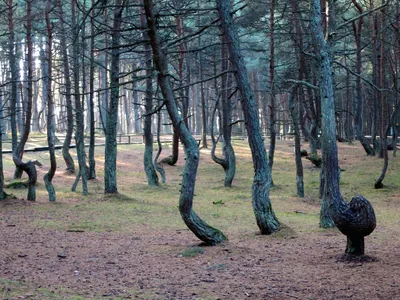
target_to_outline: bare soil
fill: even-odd
[[[366,246],[369,258],[351,261],[344,259],[345,237],[335,230],[297,232],[295,228],[286,228],[280,233],[270,236],[260,236],[255,231],[242,235],[229,235],[230,240],[221,245],[210,247],[203,247],[195,236],[183,226],[178,231],[160,227],[156,232],[145,224],[134,226],[133,235],[111,230],[105,232],[50,230],[33,222],[44,215],[38,206],[46,209],[50,204],[40,197],[35,204],[19,199],[13,199],[0,202],[0,299],[7,299],[400,299],[400,244],[397,230],[386,226],[378,226],[374,234],[366,239]],[[191,247],[201,247],[197,256],[187,257],[182,253]],[[45,221],[55,221],[61,216],[48,213]],[[125,156],[133,153],[119,154],[119,159],[123,162]],[[67,204],[70,199],[57,199]],[[77,200],[71,198],[71,205],[75,205]],[[354,151],[354,147],[347,150],[340,151]]]

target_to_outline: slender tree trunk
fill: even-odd
[[[152,123],[153,89],[153,82],[152,78],[153,68],[151,52],[151,46],[148,42],[145,45],[145,55],[146,77],[146,84],[145,105],[144,128],[144,140],[145,144],[144,159],[144,168],[149,186],[158,186],[159,182],[157,174],[155,168],[153,164],[153,144]],[[146,19],[144,14],[141,9],[140,14],[141,27],[146,28]],[[143,40],[147,41],[149,39],[148,35],[145,30],[143,33]],[[139,0],[141,5],[144,1]]]
[[[81,100],[79,83],[80,81],[79,50],[79,36],[77,18],[76,13],[75,0],[71,0],[71,18],[73,37],[73,67],[74,89],[75,111],[75,119],[76,123],[75,134],[76,148],[78,159],[79,167],[79,171],[77,175],[74,183],[72,187],[72,191],[75,191],[78,182],[81,177],[82,180],[82,195],[88,195],[87,182],[88,174],[86,162],[86,157],[84,145],[84,114]]]
[[[115,0],[115,4],[113,21],[112,34],[111,66],[110,87],[111,92],[110,97],[110,102],[108,107],[105,148],[105,169],[104,174],[105,190],[105,194],[109,194],[118,193],[117,186],[116,170],[117,152],[117,144],[116,140],[118,116],[119,90],[119,75],[120,51],[119,47],[121,32],[121,28],[123,5],[123,0]]]
[[[27,3],[26,31],[27,35],[27,61],[28,65],[27,102],[25,117],[24,129],[19,142],[14,153],[17,158],[17,163],[22,162],[22,158],[25,145],[28,139],[30,131],[32,111],[33,88],[33,55],[32,32],[31,34],[32,26],[32,15],[31,17],[32,9],[32,0],[28,0]],[[14,178],[21,178],[23,170],[18,165],[14,174]],[[34,164],[32,168],[35,168]]]
[[[222,30],[228,44],[232,66],[236,70],[235,75],[238,88],[241,93],[241,102],[244,115],[248,139],[252,154],[253,164],[255,174],[253,184],[252,193],[253,207],[257,223],[262,234],[270,234],[280,228],[279,222],[274,214],[269,196],[271,181],[271,175],[266,151],[259,122],[258,111],[253,91],[251,89],[250,83],[243,57],[240,52],[239,38],[233,23],[230,0],[217,0],[217,6],[220,18]]]
[[[296,177],[297,197],[304,197],[304,188],[303,171],[303,167],[301,157],[301,153],[299,123],[299,111],[298,107],[300,106],[296,103],[295,99],[297,99],[296,95],[298,88],[297,88],[288,96],[289,106],[290,112],[293,123],[294,134],[295,140],[295,150],[296,172]]]
[[[47,36],[47,76],[47,117],[47,138],[49,150],[50,160],[50,167],[49,171],[45,174],[44,179],[45,185],[49,195],[49,201],[56,201],[56,193],[52,182],[57,166],[56,161],[54,144],[55,138],[55,131],[53,119],[54,117],[54,106],[52,92],[51,88],[52,70],[52,25],[50,21],[51,0],[47,0],[45,13]]]
[[[89,83],[89,101],[90,129],[90,136],[88,156],[89,166],[88,175],[88,179],[96,179],[96,172],[95,149],[95,125],[94,102],[94,83],[95,63],[94,52],[95,48],[95,44],[94,17],[94,9],[92,9],[91,14],[91,23],[90,30],[91,34],[90,43],[90,52]],[[91,1],[92,8],[94,4],[94,0]]]
[[[139,112],[140,106],[138,96],[138,94],[136,90],[136,80],[133,74],[132,79],[132,95],[134,114],[134,133],[139,135],[140,131]]]
[[[380,145],[381,149],[380,151],[384,160],[382,171],[378,179],[375,183],[374,187],[377,189],[383,188],[383,181],[385,177],[388,167],[388,163],[389,159],[387,146],[387,132],[388,126],[387,121],[389,117],[388,112],[388,106],[385,93],[382,91],[380,92],[381,100],[381,113],[380,136]],[[385,84],[385,50],[384,46],[385,42],[385,37],[383,32],[381,32],[380,65],[380,88],[384,90]],[[385,11],[381,10],[380,15],[380,28],[384,28],[384,12]]]
[[[221,75],[221,87],[220,89],[221,109],[218,110],[221,112],[221,126],[220,131],[222,135],[222,144],[223,142],[222,150],[224,157],[223,159],[217,158],[215,154],[216,143],[213,137],[213,145],[211,153],[214,161],[222,166],[225,172],[224,187],[231,187],[236,171],[236,166],[235,153],[232,145],[231,138],[232,128],[231,124],[232,120],[232,106],[229,93],[229,82],[228,73]],[[227,71],[229,67],[229,55],[227,49],[225,38],[221,36],[221,74]]]
[[[9,102],[9,110],[11,130],[12,143],[12,147],[13,153],[17,154],[17,135],[16,112],[17,90],[17,83],[18,79],[17,64],[15,53],[15,44],[13,11],[14,7],[13,0],[8,0],[8,25],[9,35],[8,39],[9,63],[10,64],[9,68],[11,72],[11,96]],[[30,16],[27,10],[27,21]],[[29,10],[30,1],[27,1]]]
[[[270,63],[269,67],[270,83],[270,136],[269,159],[269,166],[271,174],[271,183],[273,186],[272,174],[272,170],[273,166],[275,149],[276,145],[276,110],[275,87],[274,89],[275,83],[274,77],[275,67],[275,63],[274,65],[275,60],[274,55],[275,57],[275,21],[274,15],[275,7],[275,0],[270,0]]]
[[[72,104],[71,93],[71,88],[72,88],[69,62],[66,41],[65,22],[63,9],[61,0],[58,0],[59,11],[60,25],[60,45],[62,58],[64,78],[65,84],[65,98],[67,117],[67,126],[66,135],[63,143],[62,152],[64,160],[66,164],[67,170],[74,174],[75,171],[75,166],[74,161],[69,151],[72,138],[74,122],[74,117]]]
[[[363,128],[364,126],[363,116],[364,104],[362,100],[362,92],[361,77],[356,75],[356,108],[354,121],[355,125],[355,129],[357,138],[360,142],[367,154],[372,156],[375,155],[375,152],[365,137]],[[356,73],[361,75],[362,61],[362,52],[361,38],[363,23],[363,19],[361,16],[356,26],[356,21],[353,22],[353,29],[355,37],[357,50],[356,61]],[[352,1],[361,15],[363,12],[362,7],[354,0]]]
[[[153,52],[155,66],[158,73],[158,80],[167,108],[170,117],[176,132],[179,135],[185,150],[186,159],[181,188],[181,193],[179,203],[179,209],[182,217],[185,223],[194,234],[201,240],[207,244],[212,245],[219,243],[227,239],[221,231],[211,227],[201,219],[192,209],[196,177],[200,154],[195,140],[185,125],[179,112],[168,73],[168,66],[166,58],[160,47],[160,40],[156,28],[156,19],[152,10],[153,5],[152,0],[144,0],[144,4],[147,21],[147,25],[149,29],[149,35]]]

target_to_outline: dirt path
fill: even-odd
[[[52,231],[33,227],[29,224],[36,217],[34,211],[23,209],[14,209],[12,214],[3,207],[8,204],[2,203],[0,218],[0,273],[2,278],[22,282],[36,289],[45,288],[51,293],[63,295],[67,300],[70,294],[80,295],[86,299],[94,298],[123,299],[139,298],[162,299],[325,299],[398,299],[400,295],[400,262],[398,258],[398,242],[387,245],[376,242],[374,238],[368,239],[368,252],[377,261],[360,263],[348,263],[340,261],[338,254],[343,252],[344,240],[341,235],[333,231],[285,237],[267,237],[250,234],[240,239],[235,239],[216,247],[192,248],[201,253],[194,257],[181,256],[189,246],[197,247],[198,242],[192,234],[186,230],[171,232],[149,232],[145,227],[135,229],[136,234],[130,235],[110,232],[104,233]],[[35,299],[34,292],[27,298]],[[8,286],[3,284],[3,290]]]

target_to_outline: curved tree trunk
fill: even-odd
[[[211,152],[211,156],[214,161],[222,166],[225,172],[224,187],[231,187],[236,171],[236,161],[235,154],[231,139],[232,131],[231,123],[232,121],[232,106],[229,93],[229,89],[228,74],[223,72],[228,70],[229,66],[228,61],[228,55],[225,43],[225,40],[222,36],[221,41],[221,73],[224,73],[221,78],[221,84],[220,91],[221,107],[219,110],[221,113],[221,127],[220,129],[222,137],[222,144],[223,142],[222,150],[224,158],[216,158],[215,151],[217,143],[213,135],[212,140],[213,145]],[[216,110],[214,111],[212,116],[212,136]],[[216,107],[217,108],[220,100],[217,100]],[[216,91],[218,88],[217,83],[215,85]]]
[[[82,180],[82,195],[88,195],[87,180],[88,177],[87,172],[86,157],[84,145],[84,114],[80,94],[80,88],[79,83],[80,79],[79,64],[79,36],[78,25],[76,17],[76,13],[75,0],[71,0],[71,20],[73,36],[73,50],[72,48],[73,56],[73,71],[74,85],[75,119],[76,123],[75,134],[76,148],[78,159],[79,167],[79,171],[76,177],[75,182],[70,190],[75,191],[76,185],[81,177]]]
[[[50,167],[49,171],[45,174],[44,179],[45,185],[49,195],[49,201],[56,201],[56,193],[52,181],[57,167],[54,147],[55,139],[54,116],[54,106],[52,94],[51,90],[52,68],[52,25],[50,21],[51,0],[47,0],[45,15],[46,22],[47,36],[47,76],[48,76],[47,83],[47,137],[50,159]]]
[[[28,176],[28,191],[27,200],[31,201],[35,201],[36,199],[36,192],[35,185],[37,181],[37,173],[35,165],[40,166],[42,166],[42,164],[36,160],[31,160],[25,163],[17,156],[13,154],[13,161],[16,166],[24,171],[25,171]]]
[[[152,122],[153,91],[153,78],[152,80],[153,67],[151,53],[151,46],[148,42],[145,45],[145,55],[146,77],[145,109],[144,122],[144,141],[145,145],[144,158],[144,169],[146,174],[147,180],[149,186],[159,186],[159,181],[153,162],[153,145]],[[142,28],[145,28],[146,24],[145,16],[140,8],[140,20]],[[146,29],[143,32],[143,40],[148,41],[148,35]],[[143,2],[140,0],[140,5]]]
[[[375,213],[369,201],[360,195],[354,197],[349,204],[345,202],[340,192],[339,183],[339,174],[338,157],[336,139],[336,129],[334,103],[334,95],[332,75],[333,72],[330,60],[331,60],[329,46],[325,40],[322,28],[320,0],[312,0],[311,5],[311,29],[314,36],[316,57],[321,67],[321,73],[320,92],[322,104],[322,127],[323,131],[322,136],[323,163],[325,172],[325,188],[324,188],[327,206],[331,216],[335,224],[341,232],[347,236],[348,242],[346,249],[346,254],[360,255],[364,255],[364,237],[372,232],[376,225]],[[330,11],[334,10],[334,7],[330,7]]]
[[[65,27],[65,23],[62,5],[62,1],[58,0],[59,11],[60,25],[60,46],[61,50],[64,75],[65,87],[65,94],[67,117],[67,126],[66,135],[63,143],[62,152],[63,157],[66,164],[67,170],[72,173],[76,172],[75,171],[75,166],[74,161],[69,151],[72,138],[74,122],[73,109],[72,105],[71,92],[71,86],[70,69],[68,59],[66,40]]]
[[[156,19],[152,10],[153,5],[152,0],[144,0],[144,4],[147,21],[147,25],[149,29],[149,35],[153,52],[155,66],[158,73],[158,82],[165,100],[167,109],[175,130],[179,136],[185,149],[186,159],[185,167],[183,171],[183,175],[179,205],[180,213],[185,223],[194,234],[205,243],[211,245],[217,244],[227,239],[223,233],[216,229],[211,227],[206,223],[194,212],[192,207],[193,203],[194,192],[198,163],[199,165],[199,152],[197,143],[184,123],[182,118],[179,112],[168,74],[168,67],[165,55],[160,48],[160,40],[156,28]]]
[[[153,163],[155,170],[159,172],[161,176],[162,183],[165,183],[166,179],[165,172],[163,166],[158,163],[159,156],[161,155],[162,149],[162,145],[160,137],[161,129],[161,113],[162,112],[158,111],[157,116],[157,140],[158,150],[153,162]]]
[[[260,228],[261,234],[270,234],[280,228],[279,222],[274,214],[269,196],[271,181],[271,175],[266,151],[259,122],[258,110],[253,91],[251,89],[250,82],[243,58],[240,52],[239,38],[234,26],[231,11],[231,5],[230,0],[217,0],[217,6],[220,18],[222,30],[228,44],[228,48],[230,52],[230,59],[234,70],[236,70],[235,75],[238,88],[241,93],[241,101],[247,132],[248,139],[252,154],[253,164],[255,174],[253,183],[252,192],[253,207],[258,227]]]
[[[159,162],[161,163],[165,163],[171,166],[173,166],[177,163],[179,155],[179,136],[174,127],[173,132],[172,151],[172,155],[169,156],[164,158]]]

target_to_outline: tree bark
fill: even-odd
[[[110,87],[111,92],[110,96],[110,100],[108,108],[107,119],[105,149],[105,169],[104,174],[105,190],[105,194],[111,194],[118,193],[116,173],[117,147],[116,137],[117,131],[118,114],[119,92],[119,75],[120,51],[119,46],[120,42],[123,4],[123,0],[115,0],[115,4],[113,21],[112,34],[111,66]]]
[[[157,32],[156,25],[156,20],[152,8],[153,5],[152,0],[144,0],[144,5],[151,44],[153,51],[154,64],[158,73],[158,82],[164,98],[168,112],[174,127],[175,132],[179,135],[185,150],[186,158],[185,167],[183,171],[183,175],[179,205],[180,213],[185,223],[196,236],[205,243],[209,245],[215,245],[227,239],[221,231],[211,227],[201,219],[192,209],[196,177],[200,154],[195,140],[185,125],[179,112],[177,103],[174,96],[168,72],[168,66],[166,58],[160,47],[160,39]]]
[[[84,114],[81,100],[79,83],[80,81],[79,50],[79,35],[75,4],[75,0],[71,0],[71,21],[73,36],[73,48],[72,52],[73,60],[73,71],[74,85],[75,119],[76,123],[75,134],[76,148],[78,159],[79,167],[79,171],[76,177],[75,182],[70,190],[75,191],[78,182],[81,177],[82,181],[82,194],[87,196],[88,192],[87,183],[88,174],[86,162],[86,157],[84,145]]]
[[[32,0],[28,0],[27,3],[26,31],[27,41],[27,62],[28,66],[27,101],[27,105],[25,115],[24,129],[13,155],[17,157],[17,162],[21,161],[22,163],[22,158],[25,145],[28,139],[30,133],[31,119],[32,115],[33,85],[33,57],[32,30]],[[14,179],[21,178],[23,169],[17,165],[14,175]]]
[[[213,145],[211,155],[214,161],[222,166],[225,172],[224,187],[231,187],[236,171],[236,161],[235,154],[231,139],[232,131],[232,110],[231,106],[232,106],[229,93],[229,74],[225,73],[228,70],[229,66],[228,60],[229,56],[227,49],[225,37],[221,37],[221,73],[223,73],[221,77],[220,97],[221,107],[219,110],[221,113],[221,125],[220,130],[222,137],[222,150],[224,158],[222,159],[216,157],[215,153],[216,143],[213,137]],[[213,114],[212,128],[214,123],[214,116]]]
[[[321,67],[320,95],[322,103],[322,143],[323,161],[325,173],[325,188],[324,188],[327,206],[331,217],[338,228],[350,240],[346,249],[346,254],[360,255],[364,255],[364,247],[360,240],[362,240],[373,231],[376,225],[375,213],[369,201],[360,195],[354,197],[349,204],[345,202],[340,192],[339,183],[339,174],[338,157],[336,139],[336,129],[334,103],[334,92],[333,87],[331,59],[329,46],[324,37],[322,28],[320,0],[312,0],[311,5],[311,29],[314,36],[315,46],[316,58]],[[330,9],[334,10],[333,5]]]
[[[355,38],[356,44],[356,73],[361,76],[356,76],[356,107],[354,121],[354,125],[357,138],[360,142],[364,149],[367,155],[374,156],[375,152],[365,137],[363,128],[364,126],[363,117],[364,104],[362,100],[362,87],[361,82],[362,54],[361,36],[362,32],[363,24],[363,18],[361,17],[358,21],[356,26],[356,21],[353,22],[353,30]],[[361,15],[363,12],[362,8],[355,0],[351,0]]]
[[[303,171],[303,167],[301,157],[301,153],[299,123],[299,108],[298,110],[299,105],[295,102],[296,97],[295,93],[299,92],[297,87],[288,97],[290,98],[288,99],[289,105],[290,113],[293,123],[294,134],[295,140],[295,150],[296,172],[296,177],[297,197],[304,197],[304,188]]]
[[[217,0],[217,6],[220,18],[222,30],[228,44],[228,48],[230,52],[230,59],[233,67],[238,88],[241,94],[241,101],[246,127],[248,139],[252,154],[253,164],[255,174],[253,183],[252,192],[253,208],[258,226],[262,234],[270,234],[279,229],[280,225],[273,211],[269,195],[271,183],[271,175],[266,151],[262,136],[258,114],[258,110],[253,91],[251,89],[249,78],[243,57],[240,52],[239,38],[233,23],[230,0]]]
[[[274,14],[275,10],[275,0],[270,0],[270,56],[269,60],[270,64],[269,63],[270,86],[270,126],[269,130],[270,134],[269,160],[269,166],[271,174],[271,185],[273,185],[272,174],[272,170],[273,166],[275,149],[276,145],[276,108],[275,89],[274,87],[275,83],[274,78],[275,66],[274,64],[275,60],[274,56],[275,56],[275,22]]]
[[[17,70],[17,64],[15,52],[15,41],[13,11],[14,7],[13,0],[8,0],[7,4],[8,6],[8,25],[9,35],[8,40],[9,62],[9,66],[11,73],[11,96],[9,102],[9,110],[11,131],[12,147],[13,153],[17,153],[17,135],[16,112],[17,90],[18,73]],[[27,21],[30,16],[28,12],[30,13],[29,6],[31,5],[31,1],[27,1],[28,5],[27,16]]]
[[[95,149],[95,125],[94,102],[94,87],[95,59],[94,55],[95,47],[95,42],[94,19],[94,8],[91,12],[90,33],[91,37],[90,38],[90,55],[89,78],[89,105],[88,110],[89,108],[90,131],[90,135],[88,155],[89,168],[88,171],[88,180],[96,179],[96,172]],[[95,1],[91,0],[92,9]]]
[[[153,98],[153,81],[152,77],[153,69],[151,53],[151,45],[147,41],[149,39],[147,31],[143,31],[143,40],[146,41],[145,47],[145,55],[146,77],[145,109],[144,124],[144,141],[145,145],[144,158],[144,169],[146,174],[147,180],[149,186],[159,186],[159,181],[153,162],[153,145],[152,122]],[[142,28],[146,28],[146,21],[145,16],[141,8],[140,11],[140,20]],[[142,6],[143,1],[139,0],[139,2]]]
[[[74,161],[69,151],[72,138],[74,122],[74,117],[72,104],[71,93],[72,86],[71,79],[66,40],[65,23],[64,14],[61,0],[58,0],[59,11],[60,25],[60,44],[62,59],[64,77],[65,85],[65,95],[67,118],[67,126],[66,135],[63,143],[62,152],[64,160],[66,164],[67,170],[72,173],[75,173],[75,166]]]
[[[50,167],[49,171],[45,174],[44,179],[45,184],[47,191],[49,195],[49,201],[53,202],[56,201],[56,193],[52,181],[57,167],[55,153],[55,131],[53,117],[54,119],[54,106],[51,87],[52,71],[52,39],[53,41],[52,32],[52,25],[50,21],[51,0],[47,0],[45,14],[46,23],[47,39],[47,77],[47,106],[47,137],[50,159]]]

